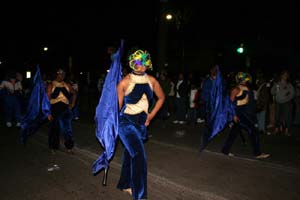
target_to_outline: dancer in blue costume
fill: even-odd
[[[211,68],[210,72],[210,76],[204,80],[202,87],[202,101],[204,102],[205,124],[200,147],[200,152],[205,149],[209,142],[216,136],[225,129],[228,124],[233,120],[233,116],[235,115],[233,103],[231,102],[224,83],[219,67],[216,65]]]
[[[243,128],[248,133],[249,137],[253,150],[253,154],[256,158],[260,159],[262,158],[266,158],[270,156],[270,154],[266,154],[261,152],[260,150],[259,135],[257,130],[255,126],[256,118],[254,99],[253,92],[249,87],[249,83],[251,83],[251,76],[247,73],[239,72],[236,77],[237,86],[232,89],[230,97],[231,101],[235,103],[235,110],[234,123],[229,134],[225,143],[222,149],[222,153],[226,155],[234,155],[230,153],[231,147],[236,137],[241,131]]]
[[[124,146],[122,169],[120,179],[117,187],[122,190],[131,194],[134,200],[147,198],[147,164],[145,151],[143,142],[147,137],[146,128],[159,110],[162,107],[165,97],[160,85],[156,79],[146,73],[146,69],[152,69],[152,65],[150,55],[147,51],[138,50],[129,56],[129,64],[132,69],[132,72],[122,79],[118,84],[117,89],[120,113],[119,118],[119,136]],[[153,96],[153,91],[156,96],[157,100],[153,109],[149,113],[149,106]]]
[[[51,115],[47,118],[51,121],[48,140],[49,147],[53,154],[59,148],[60,140],[60,134],[64,135],[64,143],[66,148],[69,153],[73,153],[72,149],[73,149],[74,144],[72,130],[72,109],[75,105],[76,99],[76,95],[74,90],[72,86],[64,81],[65,75],[65,71],[62,69],[58,69],[56,73],[56,79],[52,81],[52,83],[48,85],[47,90],[47,94],[50,101],[51,107]]]

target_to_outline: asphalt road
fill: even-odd
[[[157,119],[148,129],[151,136],[145,145],[148,159],[148,191],[150,200],[223,200],[254,199],[258,200],[295,199],[300,199],[300,167],[299,138],[295,127],[292,137],[276,136],[262,136],[262,146],[264,151],[272,154],[271,158],[264,160],[252,159],[250,146],[242,146],[238,137],[232,150],[238,156],[232,157],[225,156],[219,153],[227,131],[215,138],[205,151],[200,154],[198,150],[201,135],[202,125],[175,125],[168,121],[164,123]],[[96,176],[92,174],[92,164],[102,150],[95,137],[95,128],[92,121],[83,119],[73,123],[75,143],[75,154],[68,154],[63,147],[53,156],[47,147],[47,125],[43,126],[38,133],[30,138],[28,143],[25,147],[19,143],[19,130],[15,128],[8,129],[1,124],[0,155],[1,161],[0,174],[1,180],[0,199],[6,200],[27,199],[73,199],[110,199],[115,200],[132,198],[116,188],[120,172],[122,149],[122,143],[118,143],[116,153],[110,164],[108,180],[108,186],[104,187],[101,185],[102,173]]]

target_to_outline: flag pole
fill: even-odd
[[[103,186],[107,186],[107,177],[108,171],[108,167],[104,169],[103,179],[102,184]]]

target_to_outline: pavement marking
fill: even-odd
[[[218,152],[212,151],[205,149],[206,150],[202,150],[207,153],[212,154],[223,157],[228,157],[228,159],[236,159],[244,161],[255,162],[266,168],[270,168],[280,170],[289,173],[300,174],[300,169],[294,167],[290,167],[279,164],[277,164],[256,159],[253,158],[253,159],[241,156],[242,155],[238,155],[231,157],[226,156],[223,154]],[[180,146],[168,143],[163,142],[150,138],[148,141],[148,142],[166,147],[173,148],[180,150],[182,150],[195,153],[199,152],[198,150],[188,147]],[[89,124],[78,124],[80,123],[76,124],[83,127],[87,127],[91,128],[94,127],[93,125]]]
[[[300,169],[292,167],[290,167],[265,161],[256,159],[252,158],[254,159],[243,157],[238,155],[230,157],[218,152],[212,151],[205,149],[206,150],[202,150],[207,153],[212,154],[225,158],[225,157],[229,159],[236,159],[244,161],[255,162],[259,164],[261,164],[259,165],[266,168],[270,168],[280,170],[288,173],[292,173],[300,175]],[[167,147],[172,148],[179,149],[177,150],[182,150],[195,153],[199,153],[200,152],[192,148],[179,146],[167,143],[166,143],[151,139],[147,142],[151,143]]]
[[[148,178],[149,178],[151,182],[169,187],[185,193],[189,195],[189,198],[194,198],[206,200],[228,200],[228,199],[212,193],[193,189],[190,188],[172,181],[170,179],[159,176],[153,173],[148,171]],[[99,155],[89,150],[79,148],[79,147],[75,146],[74,149],[75,151],[83,156],[87,157],[93,160],[96,160],[99,156]],[[121,164],[118,164],[120,163],[114,161],[110,161],[110,166],[119,171],[121,171]],[[84,160],[77,156],[73,156],[73,158],[78,160],[82,162],[86,165],[93,165]],[[34,141],[39,145],[45,147],[46,145],[40,141],[39,141],[35,139]],[[65,152],[59,152],[62,153],[68,154]],[[44,138],[46,137],[44,136],[40,136]]]
[[[228,200],[228,199],[209,192],[202,191],[196,190],[190,188],[172,181],[170,179],[159,176],[153,173],[148,171],[148,178],[153,182],[163,185],[167,185],[167,186],[172,188],[176,188],[177,191],[185,191],[183,192],[189,194],[189,197],[193,197],[192,196],[200,198],[206,200],[204,199],[223,200]],[[83,155],[95,160],[99,157],[99,155],[95,153],[88,150],[82,149],[76,147],[76,151],[80,152]],[[110,167],[112,167],[120,171],[121,169],[121,164],[118,163],[114,161],[110,161]]]
[[[205,199],[216,200],[228,200],[227,198],[217,195],[213,193],[190,188],[183,185],[175,182],[167,178],[160,176],[148,171],[148,175],[149,181],[155,184],[155,185],[159,185],[161,189],[165,187],[167,188],[171,188],[175,191],[173,192],[184,195],[187,194],[186,199],[202,199],[207,200]],[[266,167],[284,171],[283,172],[300,174],[300,171],[297,169],[291,168],[284,166],[260,161],[252,159],[237,157],[228,157],[228,159],[238,159],[247,161],[256,162],[256,164],[260,164],[260,167]],[[77,153],[73,156],[72,157],[80,161],[86,165],[92,166],[92,163],[88,162],[89,161],[83,159],[76,155],[76,154],[81,155],[88,158],[92,160],[96,160],[100,155],[90,150],[85,149],[75,146],[74,149]],[[197,151],[191,148],[177,146],[172,144],[169,144],[151,139],[148,142],[166,147],[187,151],[197,153]],[[109,166],[119,171],[121,170],[121,164],[115,161],[111,161]],[[215,155],[224,157],[223,153],[218,153],[206,150],[204,151],[210,154],[214,154]],[[34,139],[38,144],[44,147],[47,146],[44,142]],[[40,138],[46,139],[48,137],[45,135],[39,135]],[[247,197],[238,195],[240,199],[248,199]],[[160,189],[153,187],[150,188],[155,191]],[[63,153],[67,154],[66,152],[60,151],[57,153]]]

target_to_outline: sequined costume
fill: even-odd
[[[145,199],[147,196],[147,164],[143,141],[147,138],[147,133],[145,123],[150,102],[153,97],[153,93],[152,86],[147,74],[139,75],[132,73],[128,75],[130,80],[129,86],[125,92],[124,103],[119,116],[119,137],[124,145],[123,162],[120,179],[117,187],[122,190],[128,188],[132,188],[132,195],[133,199]]]

